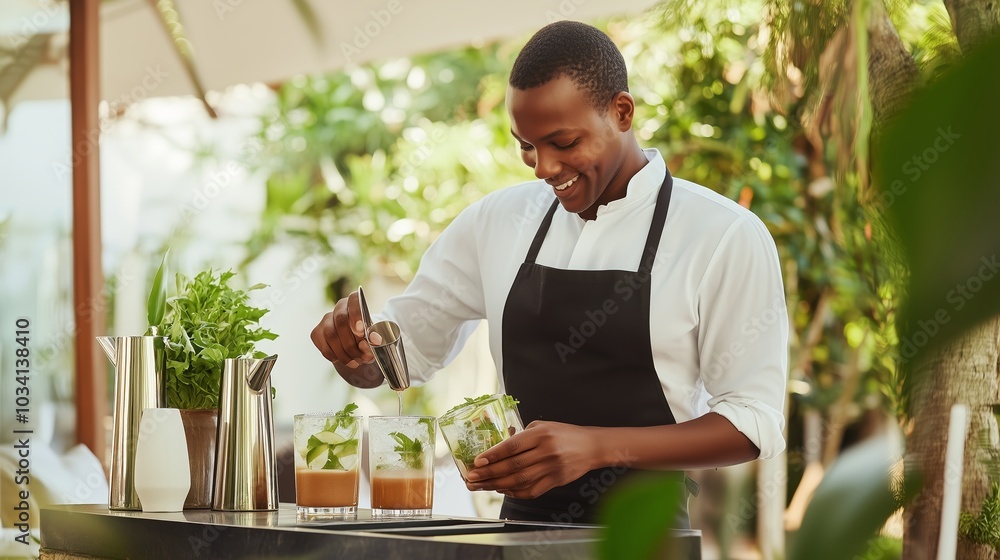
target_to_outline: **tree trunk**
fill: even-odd
[[[943,0],[950,17],[953,31],[963,53],[967,54],[977,46],[1000,32],[1000,3],[996,0]]]
[[[919,470],[923,481],[921,493],[905,510],[904,559],[935,559],[939,537],[946,442],[951,406],[956,403],[967,403],[970,408],[970,428],[966,443],[961,511],[978,514],[991,485],[984,462],[990,451],[1000,447],[996,421],[991,405],[1000,402],[1000,361],[1000,318],[993,318],[973,328],[928,356],[909,373],[918,376],[912,397],[913,430],[907,441],[907,468]],[[920,84],[918,71],[886,14],[880,13],[870,29],[870,46],[869,71],[874,120],[873,135],[877,141],[878,133],[904,105],[906,99]],[[1000,31],[1000,7],[997,0],[945,0],[955,35],[964,54]],[[964,559],[993,559],[997,555],[992,548],[960,539],[957,557]],[[982,438],[984,433],[989,435],[989,449],[983,449]]]
[[[970,409],[970,428],[966,443],[961,511],[978,513],[990,487],[989,479],[983,459],[986,451],[980,444],[984,431],[992,436],[994,448],[996,444],[997,425],[991,406],[998,401],[998,360],[1000,356],[1000,318],[993,318],[967,331],[957,338],[931,353],[911,370],[910,375],[916,375],[912,400],[913,430],[907,441],[907,473],[918,471],[922,479],[922,491],[906,509],[903,557],[912,560],[935,559],[940,531],[942,492],[945,477],[944,462],[951,405],[964,402]],[[992,548],[959,540],[958,559],[994,559]]]
[[[921,85],[920,73],[913,58],[904,45],[887,13],[879,7],[875,5],[869,30],[868,76],[873,115],[873,129],[877,138],[879,131],[890,122],[892,117],[904,107],[906,99]]]

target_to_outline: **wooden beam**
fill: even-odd
[[[105,334],[105,299],[103,293],[104,282],[101,264],[99,140],[100,127],[98,109],[100,100],[99,81],[99,0],[71,0],[70,5],[70,77],[73,201],[73,276],[76,370],[75,396],[77,441],[86,445],[103,463],[105,456],[105,438],[104,420],[107,409],[106,358],[98,352],[95,336]]]

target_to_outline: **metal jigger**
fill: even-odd
[[[398,325],[391,321],[382,321],[371,326],[367,333],[378,333],[382,338],[383,343],[380,345],[370,344],[377,363],[390,388],[395,391],[402,391],[410,386],[410,382],[400,330]]]
[[[365,339],[368,341],[380,370],[392,390],[399,392],[409,387],[410,382],[400,329],[397,323],[390,321],[381,321],[372,325],[370,314],[362,288],[359,286],[358,290],[365,330]],[[377,345],[371,342],[370,333],[378,333],[381,337],[382,343]]]

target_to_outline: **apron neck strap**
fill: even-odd
[[[662,235],[672,193],[672,177],[669,170],[665,168],[665,176],[658,193],[651,225],[647,237],[638,270],[642,274],[650,274]]]
[[[538,229],[527,254],[525,262],[529,264],[534,264],[552,220],[554,213],[559,205],[559,201],[557,197],[553,202],[543,219]]]

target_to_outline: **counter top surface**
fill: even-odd
[[[598,539],[598,527],[439,516],[419,519],[372,520],[370,510],[360,509],[356,520],[328,521],[297,521],[294,504],[281,504],[277,511],[249,512],[228,512],[209,510],[188,510],[170,513],[111,511],[104,505],[52,506],[41,511],[41,541],[43,549],[101,558],[156,559],[202,558],[221,559],[278,558],[385,559],[506,559],[543,558],[583,560],[594,558],[594,545]],[[674,545],[685,552],[678,558],[700,558],[700,530],[672,531]]]

